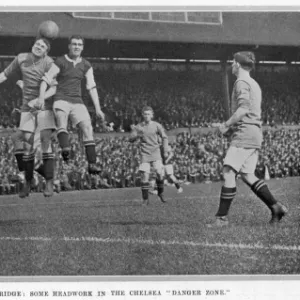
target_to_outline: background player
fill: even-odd
[[[48,73],[46,72],[41,85],[39,98],[43,101],[47,87],[56,77],[58,82],[57,91],[54,98],[55,102],[53,107],[58,129],[57,134],[58,140],[61,148],[64,161],[68,162],[70,150],[69,137],[67,128],[68,124],[68,119],[70,118],[74,126],[78,125],[83,134],[83,138],[87,159],[89,165],[88,170],[91,175],[101,171],[96,165],[96,155],[95,144],[90,116],[88,111],[82,100],[82,95],[81,86],[82,80],[86,79],[86,87],[91,97],[98,117],[104,120],[104,115],[100,107],[99,99],[94,78],[92,66],[88,61],[81,57],[82,52],[84,48],[84,39],[80,36],[72,36],[69,40],[69,53],[61,57],[58,57]]]
[[[16,149],[16,156],[20,170],[24,168],[25,174],[25,182],[19,195],[22,198],[29,196],[31,182],[33,178],[34,166],[34,151],[33,147],[34,141],[34,133],[39,122],[41,129],[41,138],[43,155],[43,159],[46,177],[46,187],[44,193],[46,197],[53,195],[53,165],[54,157],[51,148],[51,138],[52,130],[55,129],[55,122],[53,113],[51,100],[41,104],[36,101],[39,94],[39,89],[42,78],[45,72],[49,70],[54,61],[47,55],[50,50],[50,42],[44,38],[37,38],[32,48],[31,53],[20,53],[13,61],[0,75],[0,83],[4,82],[15,72],[21,72],[23,84],[21,115],[19,130],[21,131],[21,138],[23,141],[23,154],[21,149]],[[45,99],[50,98],[55,92],[55,86],[51,82],[50,87],[45,94]]]
[[[223,173],[225,181],[221,191],[220,202],[218,211],[216,215],[216,222],[208,226],[211,227],[228,225],[228,214],[230,206],[236,194],[236,176],[239,172],[243,180],[260,199],[265,203],[272,213],[271,223],[278,223],[288,210],[274,198],[264,181],[257,178],[254,174],[258,159],[258,152],[261,146],[262,142],[261,113],[261,103],[262,97],[261,90],[257,82],[250,76],[250,71],[255,67],[255,55],[251,52],[239,52],[234,55],[234,59],[232,65],[232,72],[237,78],[233,86],[231,109],[232,114],[231,118],[219,126],[219,130],[222,134],[226,134],[230,130],[232,130],[231,141],[224,160]]]
[[[140,138],[141,162],[139,169],[142,175],[142,185],[141,187],[143,200],[145,204],[149,204],[149,192],[150,184],[149,186],[150,169],[152,165],[157,175],[156,184],[157,184],[158,196],[162,202],[166,202],[163,195],[164,187],[164,170],[162,162],[162,158],[160,148],[159,137],[162,139],[163,155],[166,159],[167,155],[168,143],[168,138],[161,124],[154,121],[152,121],[153,117],[153,109],[148,106],[143,108],[142,113],[144,121],[136,126],[132,126],[132,132],[129,140],[132,142]]]

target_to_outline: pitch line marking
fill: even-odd
[[[107,238],[91,237],[72,237],[56,238],[36,236],[37,237],[0,237],[0,241],[27,241],[50,242],[60,241],[67,242],[88,242],[109,244],[116,243],[148,245],[175,246],[173,245],[182,246],[200,247],[215,248],[225,248],[229,249],[250,250],[268,250],[291,251],[300,251],[300,245],[294,245],[288,246],[275,244],[273,245],[267,246],[260,243],[250,244],[246,244],[240,243],[236,244],[230,243],[220,243],[198,242],[189,241],[171,240],[157,240],[157,241],[149,239],[148,240],[136,239]]]
[[[136,202],[142,202],[141,198],[125,199],[121,200],[117,199],[109,199],[111,200],[102,199],[99,197],[100,198],[96,200],[74,201],[59,201],[59,200],[52,202],[38,202],[38,200],[26,203],[14,203],[0,204],[0,207],[6,207],[27,206],[37,205],[41,206],[60,205],[66,204],[65,205],[81,204],[102,203],[106,203],[102,201],[107,201],[108,207],[111,202],[123,203],[124,201],[129,202],[129,201]],[[201,200],[206,199],[219,199],[220,195],[195,196],[188,196],[184,197],[184,195],[180,196],[182,197],[176,196],[173,198],[169,197],[165,199],[168,200],[182,200],[180,201],[189,200],[193,200],[197,199]],[[248,196],[251,198],[255,198],[255,196],[250,194],[241,194],[237,195],[238,198],[242,198]],[[273,193],[273,195],[278,197],[282,196],[286,196],[287,195],[283,193],[277,194]],[[298,195],[298,193],[289,193],[289,195]]]

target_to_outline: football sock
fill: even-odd
[[[150,187],[149,182],[143,182],[141,188],[142,192],[142,196],[143,200],[148,200],[149,196],[149,189]]]
[[[45,176],[44,176],[46,180],[50,180],[53,179],[54,175],[54,154],[52,153],[43,153],[43,158],[44,172]]]
[[[57,133],[57,137],[59,142],[60,147],[64,150],[69,150],[70,148],[69,140],[69,136],[68,132],[64,129],[58,129]]]
[[[68,132],[64,129],[58,129],[57,133],[57,137],[59,142],[59,144],[62,150],[62,152],[61,154],[65,162],[68,162],[70,153],[70,149],[69,136]]]
[[[96,163],[96,146],[94,141],[93,140],[91,141],[84,141],[84,143],[86,154],[87,160],[89,164],[92,164]]]
[[[27,182],[29,182],[33,179],[34,167],[35,154],[33,153],[29,153],[31,154],[25,154],[23,155],[23,159],[25,174],[25,178]]]
[[[223,186],[221,190],[220,201],[219,208],[217,213],[216,216],[219,217],[227,216],[232,202],[236,194],[236,187],[232,188],[228,188]]]
[[[270,208],[275,204],[277,203],[277,200],[274,198],[265,182],[262,180],[258,180],[251,186],[251,190]]]
[[[43,163],[39,165],[38,168],[35,169],[35,171],[43,177],[45,178],[44,165]]]
[[[163,194],[164,190],[164,180],[162,180],[156,179],[157,188],[158,194],[159,195]]]
[[[16,150],[15,153],[15,157],[17,162],[18,168],[20,172],[24,171],[24,167],[23,160],[24,151],[22,150]]]
[[[180,188],[180,184],[177,182],[176,181],[175,186],[178,190]]]

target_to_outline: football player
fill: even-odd
[[[45,73],[41,86],[39,98],[42,103],[45,97],[45,91],[55,77],[58,83],[56,93],[54,97],[54,104],[53,108],[57,124],[57,135],[60,146],[62,150],[62,156],[65,162],[68,162],[70,151],[69,134],[67,129],[69,117],[74,126],[78,126],[83,134],[83,142],[85,146],[86,157],[89,165],[88,170],[90,174],[97,174],[102,171],[96,165],[96,155],[95,144],[92,125],[90,116],[86,106],[83,102],[82,96],[81,85],[82,81],[86,78],[86,86],[94,105],[97,116],[104,121],[104,115],[100,107],[99,98],[93,73],[93,69],[89,61],[88,61],[81,56],[84,46],[84,39],[80,36],[72,36],[69,40],[69,53],[57,58],[49,71]]]
[[[37,98],[39,95],[40,84],[43,76],[51,68],[53,61],[48,55],[50,48],[50,44],[48,40],[44,38],[38,37],[35,42],[30,53],[20,53],[13,61],[0,75],[0,83],[5,81],[15,72],[20,72],[22,76],[22,103],[19,129],[21,134],[21,139],[23,143],[19,143],[19,149],[15,149],[15,154],[20,170],[24,169],[25,175],[25,181],[19,195],[22,198],[29,196],[31,183],[33,178],[35,153],[34,155],[34,134],[39,123],[41,131],[41,137],[43,156],[43,162],[45,170],[46,182],[46,187],[44,193],[46,197],[52,196],[53,192],[54,156],[51,147],[51,138],[52,132],[56,127],[52,107],[53,103],[51,99],[56,90],[55,82],[50,82],[49,87],[45,94],[45,99],[48,99],[43,103],[39,103]]]
[[[270,210],[272,215],[270,223],[278,223],[287,212],[286,208],[274,198],[267,185],[263,180],[257,178],[254,173],[257,165],[259,150],[262,144],[262,136],[261,109],[262,93],[259,85],[250,75],[250,71],[255,67],[255,58],[254,53],[245,51],[234,54],[232,66],[232,72],[237,78],[234,84],[231,101],[231,108],[232,116],[225,122],[218,127],[220,133],[225,134],[231,131],[231,141],[224,160],[223,170],[224,184],[221,191],[219,208],[216,215],[216,219],[214,223],[207,225],[210,227],[219,227],[228,225],[228,213],[232,202],[236,194],[236,180],[237,174],[240,174],[242,179]]]
[[[142,187],[141,185],[142,193],[143,203],[149,205],[149,189],[150,187],[149,182],[150,168],[153,167],[155,171],[157,176],[156,181],[157,186],[158,196],[162,202],[166,202],[163,195],[164,189],[164,167],[162,161],[162,157],[160,147],[159,138],[162,142],[163,152],[163,157],[167,159],[168,153],[167,154],[168,146],[168,138],[161,124],[158,123],[152,120],[154,115],[152,107],[147,106],[142,109],[142,114],[144,121],[135,126],[132,126],[132,130],[131,135],[129,139],[132,142],[138,139],[140,140],[141,159],[141,163],[139,167],[142,177]]]

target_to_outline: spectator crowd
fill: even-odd
[[[130,125],[138,123],[141,119],[140,112],[143,106],[150,105],[154,110],[156,120],[162,124],[168,130],[181,127],[197,128],[210,127],[210,123],[223,121],[225,117],[222,76],[220,71],[209,70],[203,71],[187,70],[175,71],[171,69],[159,70],[148,69],[144,70],[135,70],[130,67],[116,70],[112,67],[104,70],[95,69],[95,74],[101,105],[107,117],[107,123],[105,129],[96,119],[92,103],[86,91],[84,95],[84,100],[88,107],[92,116],[95,131],[100,132],[104,130],[121,132],[130,130]],[[297,81],[300,75],[296,68],[279,72],[255,71],[252,75],[260,84],[263,92],[262,113],[262,120],[264,125],[300,125],[300,87]],[[14,121],[11,117],[11,112],[21,104],[21,92],[12,79],[0,86],[0,127],[14,127]],[[229,76],[229,86],[231,89],[234,78]]]
[[[70,134],[70,141],[72,146],[70,162],[66,166],[61,157],[57,141],[53,140],[56,158],[55,179],[61,189],[66,191],[73,190],[132,187],[140,186],[140,177],[138,172],[139,160],[139,151],[138,142],[130,143],[127,136],[119,137],[108,137],[95,140],[97,144],[97,163],[103,171],[100,175],[89,175],[87,171],[87,165],[85,157],[85,152],[82,145],[75,134]],[[170,139],[170,145],[174,153],[175,160],[174,165],[174,174],[180,181],[189,183],[218,181],[222,179],[222,164],[224,155],[228,146],[228,140],[213,132],[192,134],[184,132]],[[259,177],[263,177],[267,166],[271,178],[280,178],[300,175],[300,157],[299,153],[300,139],[300,129],[292,130],[281,129],[264,131],[264,140],[256,172]],[[13,145],[12,140],[10,136],[0,138],[0,155],[1,159],[0,166],[1,171],[0,178],[0,194],[17,192],[19,183],[23,180],[18,172],[13,153]],[[33,187],[37,192],[43,190],[43,178],[35,173],[35,183]]]

